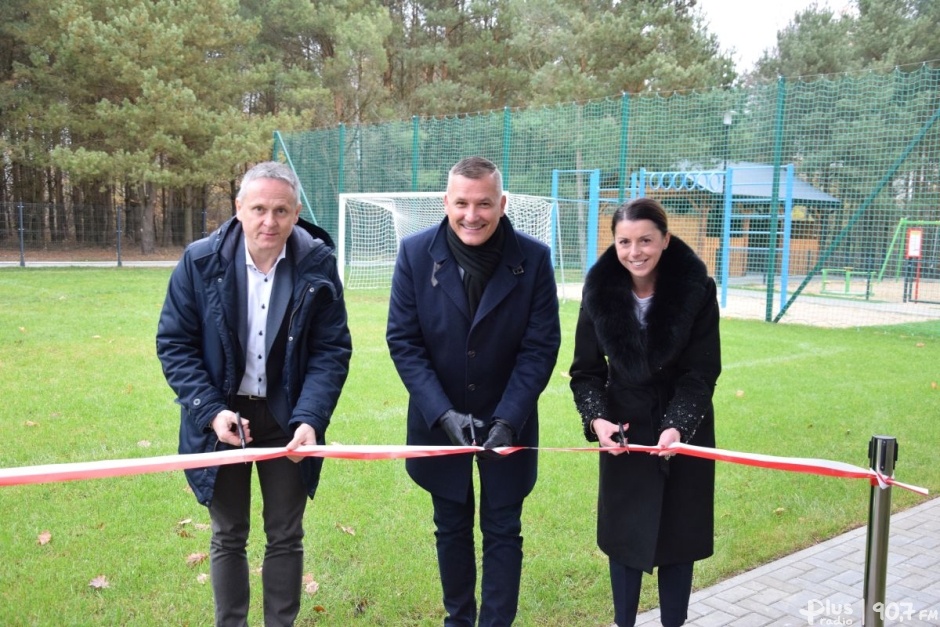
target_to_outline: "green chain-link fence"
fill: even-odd
[[[784,79],[750,86],[671,94],[631,95],[591,102],[309,131],[275,135],[274,157],[289,159],[304,184],[308,212],[335,237],[338,233],[338,197],[339,193],[442,191],[450,166],[464,156],[483,155],[500,165],[507,191],[558,199],[556,258],[565,260],[558,274],[570,297],[597,254],[609,243],[609,215],[618,202],[639,194],[660,197],[669,211],[671,229],[693,246],[722,284],[724,315],[829,325],[892,324],[940,319],[940,70],[924,67],[914,72],[869,73],[807,80]]]

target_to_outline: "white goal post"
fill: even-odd
[[[391,192],[387,193],[343,193],[338,196],[339,205],[337,255],[340,274],[347,289],[380,289],[389,288],[400,241],[407,236],[440,223],[445,214],[443,202],[444,192]],[[553,198],[507,193],[506,214],[515,228],[541,241],[553,249],[553,260],[555,267],[563,268],[558,242],[558,205]]]

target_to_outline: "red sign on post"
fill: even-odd
[[[907,232],[907,247],[906,258],[921,258],[921,247],[923,234],[923,230],[919,228],[909,228]]]

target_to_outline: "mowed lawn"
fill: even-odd
[[[0,467],[168,455],[177,452],[178,411],[155,356],[154,336],[169,269],[112,268],[108,269],[0,269]],[[212,625],[212,596],[208,577],[208,514],[189,492],[181,471],[127,477],[0,488],[0,624],[18,625]],[[874,434],[895,436],[899,441],[898,480],[940,490],[940,465],[935,463],[940,411],[940,329],[936,323],[900,328],[823,329],[749,321],[722,320],[724,370],[715,393],[719,447],[775,455],[824,458],[866,467],[868,442]],[[306,591],[298,625],[439,625],[442,621],[430,499],[408,479],[403,462],[326,460],[320,490],[306,513]],[[612,620],[605,558],[595,546],[596,453],[542,452],[539,481],[524,511],[525,560],[518,625],[608,625]],[[867,522],[870,487],[866,481],[823,477],[720,463],[717,470],[715,555],[697,566],[695,586],[703,587]],[[350,376],[326,440],[347,444],[403,444],[407,397],[388,355],[384,337],[388,293],[351,291],[347,296],[354,350]],[[540,403],[543,447],[585,446],[567,382],[578,302],[561,303],[563,343],[555,373]],[[258,493],[249,556],[253,574],[252,625],[260,625],[260,570],[264,546]],[[895,488],[892,503],[896,511],[924,501],[924,497]],[[657,604],[654,586],[645,586],[644,608]]]

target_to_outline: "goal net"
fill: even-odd
[[[339,195],[339,221],[338,264],[345,276],[344,284],[347,289],[389,288],[400,241],[407,236],[440,223],[444,216],[443,192],[402,192],[398,193],[360,193]],[[507,193],[506,214],[515,228],[553,247],[557,206],[551,198]],[[561,264],[560,255],[552,254],[556,267]]]

